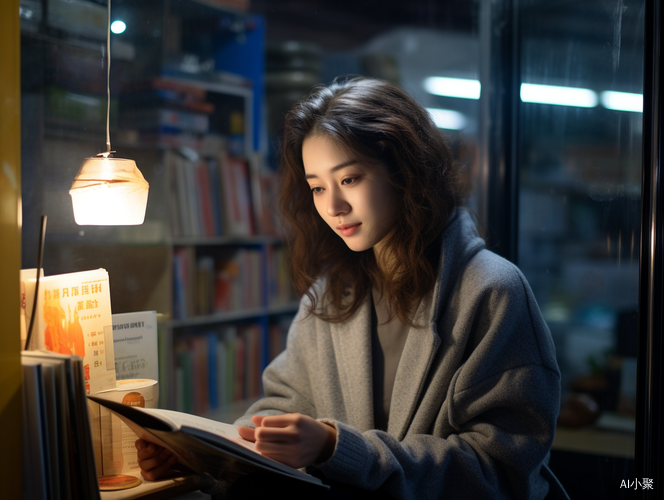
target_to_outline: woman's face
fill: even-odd
[[[303,143],[302,152],[306,178],[311,189],[315,206],[319,214],[335,233],[340,236],[351,250],[358,252],[372,248],[380,253],[381,243],[392,228],[397,214],[397,194],[395,188],[387,180],[387,169],[386,165],[372,166],[364,165],[352,158],[332,140],[323,135],[313,135],[306,138]]]

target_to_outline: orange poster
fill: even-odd
[[[86,390],[88,394],[94,394],[101,391],[116,388],[115,362],[114,358],[109,281],[108,273],[103,269],[92,270],[44,277],[40,279],[35,318],[29,350],[44,349],[63,354],[80,356],[83,360]],[[25,315],[25,325],[29,326],[34,298],[36,279],[32,278],[22,281],[22,311]]]

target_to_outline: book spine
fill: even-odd
[[[247,398],[246,397],[244,389],[246,385],[245,382],[245,374],[246,366],[245,359],[246,341],[244,335],[240,334],[236,337],[235,375],[234,376],[234,393],[233,401],[241,401]]]
[[[223,218],[222,216],[223,210],[221,202],[220,185],[220,177],[219,168],[217,162],[212,159],[208,159],[207,164],[209,179],[209,187],[211,195],[211,209],[213,216],[214,230],[214,234],[221,237],[224,233],[223,228]]]
[[[203,235],[210,237],[214,236],[216,232],[213,216],[212,197],[210,186],[209,174],[207,162],[201,160],[195,167],[198,192],[197,197],[199,201],[199,211],[201,218],[198,224],[203,227]]]
[[[175,176],[177,184],[178,213],[179,217],[179,226],[181,230],[180,235],[185,236],[193,236],[193,227],[191,224],[190,205],[189,194],[187,187],[186,170],[186,161],[178,155],[174,153],[174,162]]]
[[[227,375],[227,364],[226,341],[221,337],[217,337],[216,352],[216,373],[217,381],[216,385],[217,389],[217,399],[219,408],[224,408],[228,405],[227,394],[227,381],[226,383]]]
[[[217,382],[218,380],[218,366],[217,350],[218,336],[215,331],[206,335],[207,344],[206,346],[208,370],[207,372],[208,386],[208,402],[210,410],[215,410],[219,407]]]

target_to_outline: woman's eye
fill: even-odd
[[[357,178],[346,178],[341,181],[341,183],[344,185],[349,185],[355,182]]]
[[[310,190],[315,194],[313,195],[320,194],[322,192],[322,188],[320,187],[315,187]]]

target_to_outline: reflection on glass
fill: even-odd
[[[553,334],[562,373],[563,403],[555,448],[597,455],[632,458],[636,386],[636,314],[638,295],[641,147],[643,1],[627,1],[619,3],[597,0],[575,4],[529,2],[520,9],[521,91],[519,145],[519,264],[529,281]],[[600,432],[596,437],[600,447],[569,431],[584,429]]]

